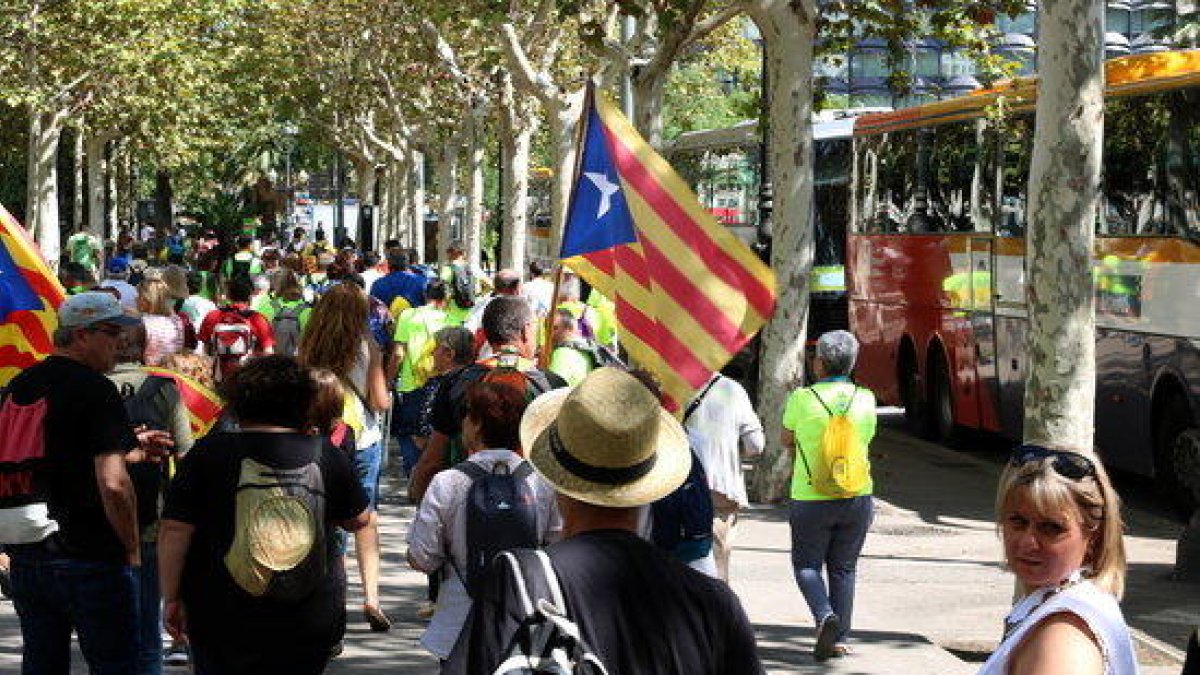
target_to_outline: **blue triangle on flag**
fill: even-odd
[[[11,312],[23,310],[35,311],[43,309],[43,304],[40,298],[30,285],[5,246],[0,241],[0,321],[4,321]]]
[[[634,225],[622,190],[619,172],[610,154],[603,124],[594,104],[589,111],[579,172],[564,233],[561,257],[566,258],[608,249],[637,241]]]

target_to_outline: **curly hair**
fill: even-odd
[[[139,307],[143,313],[164,316],[173,316],[173,298],[168,284],[161,279],[145,279],[137,286]]]
[[[359,345],[367,335],[369,306],[366,294],[353,283],[339,283],[331,287],[316,303],[301,338],[298,353],[299,360],[309,367],[326,368],[343,378],[347,377],[359,356]]]

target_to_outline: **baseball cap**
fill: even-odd
[[[111,273],[123,273],[129,270],[129,265],[128,260],[122,257],[116,257],[109,261],[106,266],[106,270]]]
[[[137,318],[125,314],[118,300],[111,294],[104,292],[86,292],[68,297],[59,308],[58,315],[60,326],[69,328],[86,327],[98,323],[110,323],[118,325],[135,325],[141,321]]]

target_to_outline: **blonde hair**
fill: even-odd
[[[160,279],[145,279],[138,284],[138,298],[140,307],[145,314],[168,316],[174,316],[173,301],[174,299],[166,282]]]
[[[369,304],[366,294],[353,283],[338,283],[329,288],[315,305],[301,337],[297,356],[301,363],[314,368],[326,368],[343,378],[347,377],[360,355],[360,344],[367,334]]]
[[[1127,563],[1123,535],[1123,525],[1119,498],[1099,460],[1092,458],[1095,473],[1076,480],[1060,475],[1054,468],[1052,456],[1016,465],[1009,464],[1001,474],[996,499],[997,522],[1001,524],[1018,497],[1025,496],[1031,506],[1038,514],[1046,516],[1069,514],[1077,520],[1090,540],[1083,564],[1092,569],[1088,576],[1097,587],[1120,599],[1124,590]]]

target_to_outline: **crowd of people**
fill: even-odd
[[[407,533],[407,564],[428,577],[428,603],[414,610],[430,620],[419,642],[448,674],[492,673],[503,663],[526,672],[763,673],[752,626],[727,581],[739,513],[749,505],[742,461],[763,451],[767,439],[749,396],[738,382],[717,372],[681,411],[667,410],[653,375],[626,361],[612,304],[569,274],[553,282],[547,265],[485,274],[452,242],[441,265],[422,265],[416,252],[387,241],[382,255],[329,245],[322,229],[292,231],[281,243],[240,236],[227,249],[209,233],[148,231],[104,245],[82,232],[68,240],[55,354],[11,381],[0,402],[0,575],[21,619],[24,674],[67,673],[72,631],[93,674],[157,675],[165,665],[190,661],[196,674],[320,673],[340,652],[347,621],[347,556],[351,537],[362,593],[361,619],[376,632],[392,628],[380,590],[379,506],[382,472],[394,465],[416,510]],[[996,511],[1007,563],[1022,589],[986,673],[1136,673],[1132,643],[1118,606],[1125,570],[1119,503],[1102,467],[1073,449],[1022,445],[1002,475]],[[789,517],[793,574],[813,619],[817,661],[852,655],[855,572],[875,510],[868,449],[876,429],[875,396],[852,380],[859,344],[848,331],[831,331],[816,340],[812,385],[795,388],[782,412],[783,445],[791,454]],[[164,371],[218,391],[226,408],[211,428],[195,433],[179,382]],[[579,670],[533,670],[553,662]]]

